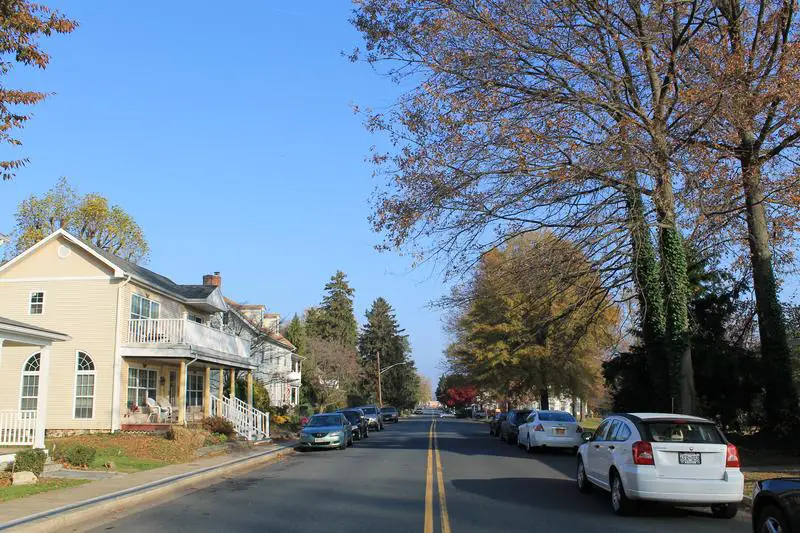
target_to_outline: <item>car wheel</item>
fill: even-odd
[[[616,470],[613,470],[611,474],[611,502],[614,513],[620,516],[625,516],[631,513],[633,504],[628,498],[625,493],[622,481]]]
[[[586,474],[585,467],[583,460],[579,457],[577,467],[577,473],[576,477],[577,485],[579,492],[586,493],[590,492],[592,488],[591,484]]]
[[[757,519],[755,528],[754,529],[755,533],[785,533],[789,531],[788,523],[784,514],[780,509],[772,505],[768,505],[762,510]]]
[[[509,445],[513,445],[517,439],[510,434],[509,434],[506,439],[506,441]]]
[[[348,444],[346,440],[345,442],[341,444],[338,448],[340,450],[346,450],[348,446]]]
[[[739,503],[729,503],[727,504],[723,504],[715,505],[711,506],[712,515],[716,518],[725,519],[731,519],[735,517],[738,511]],[[766,529],[771,533],[776,530]]]

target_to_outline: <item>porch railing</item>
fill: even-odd
[[[245,339],[211,327],[188,320],[174,319],[129,319],[126,340],[126,344],[183,344],[197,346],[243,357],[250,357],[250,342]]]
[[[0,410],[0,445],[8,446],[13,445],[24,446],[33,445],[35,441],[36,423],[36,411],[20,410]]]
[[[237,398],[232,399],[224,397],[221,400],[215,396],[211,396],[211,415],[221,417],[231,422],[236,433],[248,440],[259,440],[269,438],[269,413],[264,413],[250,406]]]

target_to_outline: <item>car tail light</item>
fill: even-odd
[[[577,426],[576,429],[576,433],[583,433],[583,428],[581,426]]]
[[[654,457],[652,447],[649,442],[637,441],[632,445],[633,460],[635,465],[654,465]]]
[[[539,431],[543,432],[544,430],[543,426],[542,424],[538,424],[534,427],[534,431]]]
[[[726,468],[740,468],[740,460],[738,450],[735,445],[731,444],[727,444],[726,461]]]

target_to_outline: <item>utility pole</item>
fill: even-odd
[[[382,397],[381,374],[380,351],[379,349],[377,352],[377,359],[378,381],[378,406],[382,408]]]

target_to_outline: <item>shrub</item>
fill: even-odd
[[[33,472],[37,476],[41,475],[47,458],[45,450],[35,449],[19,451],[15,456],[13,466],[13,470],[18,472],[25,471]]]
[[[232,423],[224,418],[220,417],[208,417],[201,422],[204,429],[212,433],[217,433],[224,434],[229,439],[235,435],[235,431]]]
[[[68,463],[72,466],[84,467],[89,465],[94,459],[97,452],[95,448],[78,444],[61,447],[54,447],[53,454],[55,459],[59,461]]]
[[[222,444],[226,443],[228,441],[228,437],[224,434],[218,433],[211,433],[205,440],[205,445],[210,446]]]
[[[277,425],[283,425],[287,423],[290,419],[286,416],[277,415],[272,418],[272,421]]]

